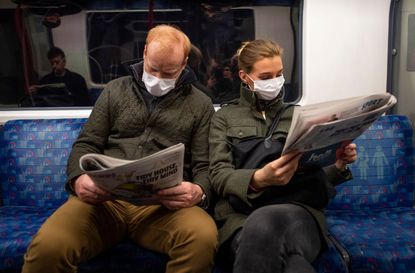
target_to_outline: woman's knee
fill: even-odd
[[[270,233],[283,235],[289,232],[293,232],[296,228],[305,224],[308,222],[315,224],[311,216],[305,209],[300,206],[292,204],[279,204],[277,205],[271,205],[262,207],[254,211],[247,219],[243,228],[245,233],[253,232],[257,236],[263,236],[267,237]]]

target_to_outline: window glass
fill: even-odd
[[[14,26],[14,10],[10,9],[0,10],[0,41],[1,39],[0,48],[1,59],[0,66],[0,103],[1,107],[16,107],[24,95],[23,90],[23,69],[20,58],[21,54],[17,33]]]
[[[23,8],[10,9],[1,18],[6,21],[4,28],[11,32],[14,28],[19,30],[13,39],[7,39],[6,49],[0,52],[16,66],[7,67],[7,73],[1,73],[0,77],[13,74],[19,83],[9,84],[0,96],[0,105],[10,107],[47,107],[92,106],[107,82],[127,74],[125,63],[134,60],[141,60],[148,28],[160,24],[169,24],[176,25],[188,35],[194,45],[187,64],[194,70],[198,79],[196,86],[210,96],[216,105],[239,97],[240,83],[237,64],[234,54],[243,41],[258,39],[270,39],[279,43],[284,49],[285,96],[287,101],[293,102],[299,99],[300,93],[298,86],[298,58],[296,58],[299,15],[298,1],[280,0],[260,1],[203,2],[197,1],[141,1],[134,3],[130,1],[88,1],[87,5],[79,1],[65,1],[62,5],[54,7],[43,7],[35,1],[31,1]],[[2,77],[0,84],[8,84],[6,77]],[[9,36],[4,29],[0,35]]]

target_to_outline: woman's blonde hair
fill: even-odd
[[[258,61],[264,58],[268,58],[276,56],[282,56],[283,50],[278,44],[272,41],[268,40],[254,40],[252,41],[244,42],[241,47],[237,51],[238,61],[238,65],[239,69],[244,71],[249,74],[253,69],[253,65]]]
[[[188,56],[191,49],[191,44],[190,40],[185,33],[176,27],[164,24],[158,25],[149,31],[146,40],[146,45],[153,41],[159,41],[161,45],[164,45],[167,49],[172,43],[176,43],[178,42],[183,44],[184,53],[186,58]]]

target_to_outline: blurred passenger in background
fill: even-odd
[[[213,99],[213,95],[211,90],[207,86],[207,80],[206,69],[203,69],[202,65],[203,61],[203,55],[199,48],[196,46],[192,44],[188,59],[188,65],[193,71],[197,80],[192,83],[195,86],[203,92],[212,99]]]
[[[30,86],[29,91],[29,96],[22,104],[22,106],[83,106],[87,106],[91,105],[88,89],[84,78],[80,75],[65,68],[66,64],[66,59],[64,51],[57,47],[52,47],[48,52],[47,56],[52,68],[52,71],[41,79],[37,85]]]

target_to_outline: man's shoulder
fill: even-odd
[[[53,71],[43,76],[39,81],[40,84],[48,83],[52,81],[51,80],[55,78],[54,72]]]
[[[133,82],[133,80],[132,76],[123,76],[112,80],[107,83],[107,88],[111,89],[111,90],[119,88],[125,88],[129,86],[132,86]]]
[[[70,70],[66,69],[67,76],[74,78],[79,79],[85,80],[83,76],[78,73],[75,72]]]
[[[125,75],[127,76],[122,76],[112,80],[107,83],[109,84],[116,84],[129,83],[133,82],[133,77],[129,75]]]
[[[189,93],[190,98],[195,100],[201,103],[206,104],[212,104],[212,100],[210,97],[197,87],[195,85],[191,84],[191,89],[192,87],[190,94]]]

